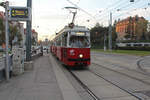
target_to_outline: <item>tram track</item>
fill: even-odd
[[[141,59],[136,62],[137,66],[138,66],[138,69],[140,69],[140,70],[131,69],[124,66],[121,66],[113,63],[114,63],[106,62],[114,66],[117,66],[118,68],[122,68],[123,69],[131,72],[134,72],[139,74],[139,73],[145,76],[148,76],[149,77],[150,76],[150,73],[148,73],[142,68],[142,66],[140,66],[140,62],[144,60],[144,58],[143,59]],[[105,66],[96,63],[98,63],[92,62],[93,64],[96,64],[102,66],[106,68]],[[128,74],[125,74],[128,75],[128,76],[133,78],[133,76],[130,76]],[[137,80],[141,80],[135,77],[134,78],[136,78]],[[94,57],[95,59],[98,60],[96,57]],[[109,69],[113,70],[114,69],[108,68]],[[149,85],[150,83],[148,82]],[[115,70],[114,70],[115,71]]]
[[[142,74],[148,76],[150,76],[150,73],[148,73],[143,69],[141,65],[140,66],[141,61],[142,61],[146,58],[141,58],[143,59],[139,59],[136,63],[137,66],[139,70],[131,69],[124,66],[122,66],[109,62],[110,64],[118,67],[119,68],[120,68],[130,71]],[[94,57],[94,59],[98,60],[97,57]],[[107,61],[107,63],[108,63],[108,62]]]
[[[96,76],[97,76],[102,79],[103,79],[107,82],[122,90],[127,93],[136,98],[139,100],[144,100],[144,99],[137,95],[128,90],[127,90],[112,82],[104,77],[102,77],[104,76],[100,74],[93,71],[89,69],[90,70],[86,70],[88,71]],[[71,74],[82,86],[93,98],[95,100],[102,100],[96,96],[89,88],[89,87],[82,82],[80,78],[77,78],[79,77],[75,75],[74,72],[73,72],[70,70],[68,70]]]
[[[85,90],[94,100],[102,100],[94,94],[88,87],[89,86],[87,86],[80,80],[81,79],[77,77],[72,71],[68,69],[68,70],[70,73],[78,82]]]
[[[127,90],[114,83],[107,79],[103,77],[104,76],[91,70],[89,70],[90,72],[99,77],[103,79],[109,83],[115,86],[124,91],[132,96],[133,96],[139,100],[144,100],[142,98],[138,96]]]
[[[78,72],[68,69],[68,71],[72,76],[78,83],[79,84],[80,84],[83,89],[91,96],[92,100],[100,100],[104,99],[100,97],[95,93],[94,94],[95,90],[94,92],[93,89],[88,85],[86,84],[88,83],[84,83],[84,82],[80,76],[80,74],[78,77]],[[100,78],[105,80],[107,82],[118,88],[122,90],[128,94],[134,97],[139,100],[146,100],[144,99],[134,92],[127,89],[123,87],[122,87],[119,85],[108,79],[106,79],[108,78],[102,75],[104,74],[99,74],[101,73],[95,71],[91,69],[87,70],[85,70]],[[105,67],[95,63],[92,63],[93,66],[96,65],[106,69],[106,70],[113,71],[115,73],[117,73],[123,75],[132,79],[135,80],[139,81],[147,85],[150,85],[150,83],[148,82],[146,82],[135,77],[133,77],[127,74],[123,73],[117,71],[112,69],[106,68]],[[62,67],[64,67],[63,65]]]
[[[148,72],[143,68],[142,67],[144,66],[141,66],[141,62],[145,60],[147,58],[145,57],[149,57],[149,56],[145,56],[143,57],[137,61],[137,65],[140,70],[144,73],[148,73],[146,74],[150,76],[150,73]]]
[[[102,65],[95,63],[91,63],[94,64],[107,70],[112,71],[121,75],[123,75],[130,78],[141,82],[147,85],[150,85],[150,82],[147,82],[140,79],[127,74],[121,72],[116,70],[114,70],[110,68],[108,68]]]
[[[94,94],[88,87],[85,83],[84,85],[84,81],[83,83],[82,81],[79,77],[78,79],[78,76],[77,76],[71,71],[72,70],[68,68],[64,65],[61,64],[63,63],[58,60],[57,61],[55,57],[55,61],[60,65],[58,66],[62,66],[60,67],[65,74],[67,73],[66,72],[67,70],[78,83],[78,85],[79,83],[81,87],[89,94],[92,99],[93,100],[102,100]],[[65,69],[66,69],[66,70],[65,71]],[[66,75],[66,76],[67,76],[68,75]],[[90,100],[91,100],[91,99],[90,98]]]
[[[148,100],[141,97],[134,93],[136,93],[136,91],[134,91],[134,92],[122,87],[118,84],[115,83],[115,81],[113,81],[106,77],[102,74],[98,72],[91,69],[89,71],[99,77],[110,83],[124,91],[135,97],[139,100]],[[150,86],[150,82],[147,82],[142,80],[135,77],[133,77],[127,74],[120,72],[116,70],[110,69],[112,68],[107,68],[104,66],[94,63],[92,63],[92,64],[102,68],[106,70],[111,71],[118,74],[125,76],[134,80],[136,80],[143,83],[144,84]]]

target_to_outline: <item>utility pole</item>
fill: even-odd
[[[6,64],[5,71],[6,75],[6,79],[8,82],[10,77],[9,76],[9,67],[10,69],[9,62],[9,52],[8,54],[9,48],[9,32],[8,28],[9,30],[8,19],[8,13],[9,3],[7,0],[5,3],[5,37],[6,51]]]
[[[112,13],[110,11],[110,15],[109,28],[109,50],[112,51]]]
[[[1,2],[0,5],[1,6],[5,8],[5,43],[6,47],[5,51],[6,63],[5,69],[6,81],[9,81],[10,76],[9,78],[10,75],[9,74],[10,70],[9,72],[10,67],[9,62],[9,51],[8,53],[9,49],[9,30],[8,17],[9,3],[8,1],[4,2]]]
[[[104,51],[106,51],[106,34],[104,32]]]
[[[26,61],[31,61],[31,44],[32,40],[31,42],[32,28],[32,0],[27,0],[27,7],[30,7],[31,9],[31,20],[29,20],[27,21],[26,32]]]

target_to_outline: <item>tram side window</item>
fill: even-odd
[[[58,46],[58,40],[56,40],[56,46]]]
[[[59,37],[57,41],[57,46],[61,46],[61,41]]]
[[[62,46],[67,46],[67,33],[65,33],[62,37]]]

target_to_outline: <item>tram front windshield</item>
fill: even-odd
[[[69,45],[74,48],[86,48],[90,46],[89,39],[87,36],[71,36],[70,38]]]

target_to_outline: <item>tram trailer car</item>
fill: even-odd
[[[53,54],[61,61],[66,65],[69,66],[86,66],[90,65],[90,33],[88,29],[83,26],[75,26],[72,28],[71,28],[67,26],[61,30],[56,36],[53,40],[52,43],[51,47],[50,49],[52,54]]]

